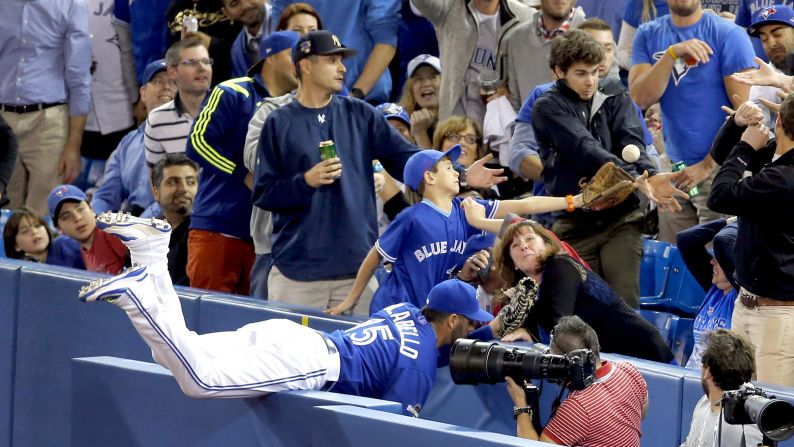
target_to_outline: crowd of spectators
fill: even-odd
[[[15,211],[2,232],[7,257],[115,274],[132,263],[126,246],[96,228],[96,215],[117,210],[168,221],[173,229],[167,266],[173,283],[319,308],[333,314],[371,314],[400,301],[421,306],[431,288],[452,276],[479,286],[480,303],[497,315],[483,337],[548,342],[551,329],[563,321],[584,340],[597,336],[601,349],[671,363],[673,355],[655,328],[639,316],[641,243],[647,236],[677,244],[705,297],[695,321],[695,349],[688,366],[698,369],[716,355],[708,343],[710,330],[732,329],[752,342],[759,380],[794,387],[794,280],[793,189],[794,101],[791,97],[794,14],[789,1],[737,0],[355,0],[350,2],[269,0],[172,0],[165,8],[146,1],[52,0],[1,2],[0,60],[7,68],[0,76],[0,205]],[[619,205],[600,211],[583,208],[579,185],[611,162],[633,177],[638,191]],[[569,437],[555,426],[540,437],[563,443]],[[639,418],[643,389],[639,384],[632,409]],[[640,151],[633,159],[624,154],[629,145]],[[587,328],[564,318],[577,314]]]

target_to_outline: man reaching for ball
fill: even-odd
[[[599,67],[604,57],[604,47],[584,31],[572,30],[551,43],[549,65],[559,79],[553,88],[533,105],[532,122],[543,166],[542,175],[549,195],[560,196],[578,193],[580,180],[591,178],[604,163],[612,162],[636,178],[638,189],[665,210],[674,211],[680,209],[673,196],[686,197],[685,193],[674,188],[671,183],[675,174],[657,175],[656,168],[645,153],[642,126],[627,92],[619,81],[607,78],[599,83]],[[639,304],[639,271],[642,249],[641,242],[644,211],[640,209],[638,197],[632,196],[615,207],[596,212],[578,211],[558,216],[552,229],[561,239],[570,244],[591,267],[631,306],[637,308]],[[635,145],[640,155],[632,164],[622,159],[622,150],[629,145]]]

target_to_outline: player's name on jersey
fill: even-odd
[[[427,245],[423,245],[420,249],[415,250],[414,255],[420,263],[434,255],[450,253],[456,253],[463,254],[466,248],[467,242],[460,240],[454,240],[452,246],[448,251],[448,241],[433,242]]]
[[[400,353],[412,359],[418,358],[419,354],[418,350],[407,345],[409,344],[418,345],[420,344],[419,334],[414,321],[411,317],[411,312],[407,311],[393,312],[397,306],[390,306],[385,309],[391,318],[398,330],[400,335]]]

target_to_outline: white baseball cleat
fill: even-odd
[[[163,240],[167,242],[170,238],[171,226],[166,220],[153,218],[142,218],[134,216],[129,213],[115,212],[106,211],[96,217],[98,227],[102,230],[117,237],[121,240],[126,243],[135,241],[148,240],[153,243],[156,240]]]
[[[104,278],[91,281],[88,285],[81,287],[78,295],[82,302],[90,302],[99,300],[112,303],[129,290],[132,285],[145,279],[149,275],[145,265],[134,266],[111,278]]]

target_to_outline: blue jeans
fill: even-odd
[[[251,274],[251,278],[250,293],[252,297],[268,300],[268,287],[267,280],[273,263],[271,253],[266,254],[257,254],[256,259]]]

